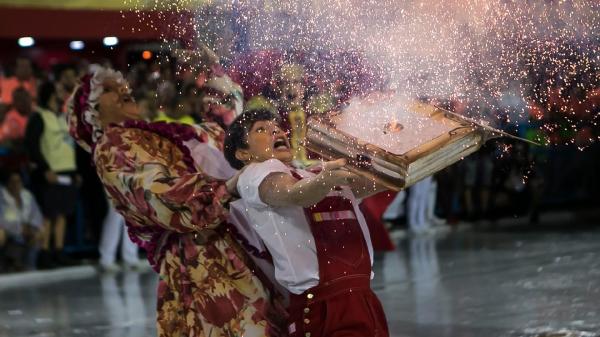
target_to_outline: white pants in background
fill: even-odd
[[[411,231],[420,232],[427,230],[430,226],[427,218],[427,214],[430,198],[430,192],[432,181],[432,177],[428,177],[414,184],[410,189],[408,197],[408,224]]]
[[[389,221],[394,220],[406,214],[405,209],[404,202],[406,198],[406,193],[403,189],[397,193],[395,197],[389,205],[383,215],[383,219]]]
[[[437,181],[434,179],[431,180],[430,188],[428,194],[427,215],[427,219],[432,220],[437,218],[435,214],[436,202],[437,197],[438,185]]]
[[[118,244],[121,240],[121,257],[126,264],[134,265],[139,263],[138,252],[138,247],[130,240],[124,218],[109,204],[108,211],[103,223],[103,225],[99,248],[100,256],[100,264],[104,266],[115,264]]]

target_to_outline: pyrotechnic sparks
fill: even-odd
[[[230,51],[242,51],[246,54],[259,50],[279,50],[295,61],[306,65],[308,80],[331,86],[342,83],[352,88],[355,95],[369,89],[395,90],[406,97],[426,97],[435,99],[460,113],[526,137],[530,129],[541,130],[534,139],[549,144],[575,144],[581,149],[598,140],[586,128],[596,127],[600,102],[599,76],[600,54],[597,31],[600,26],[600,3],[590,0],[521,2],[517,1],[468,0],[436,1],[431,0],[411,1],[390,0],[380,1],[275,1],[253,0],[226,2],[214,1],[205,2],[188,0],[169,3],[128,0],[141,7],[178,13],[182,19],[177,22],[148,22],[149,27],[162,31],[165,41],[192,36],[196,42],[208,45],[233,66],[239,66]],[[250,58],[251,65],[244,65],[248,76],[259,76],[261,57]],[[147,20],[145,11],[139,10],[140,21]]]

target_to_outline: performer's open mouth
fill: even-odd
[[[274,149],[277,150],[289,150],[289,146],[288,142],[286,138],[282,136],[275,139],[273,146]]]

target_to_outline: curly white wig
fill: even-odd
[[[98,105],[98,101],[104,90],[104,82],[108,79],[114,80],[118,83],[126,83],[123,75],[118,71],[93,64],[90,68],[91,72],[83,77],[80,84],[74,91],[67,103],[67,118],[69,125],[69,131],[71,135],[86,151],[91,152],[92,147],[103,134],[102,126],[99,119]]]

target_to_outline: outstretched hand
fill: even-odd
[[[349,185],[358,179],[357,175],[347,170],[345,167],[347,163],[345,159],[338,159],[336,160],[323,162],[322,166],[322,170],[317,177],[325,183],[330,186],[340,186]]]

